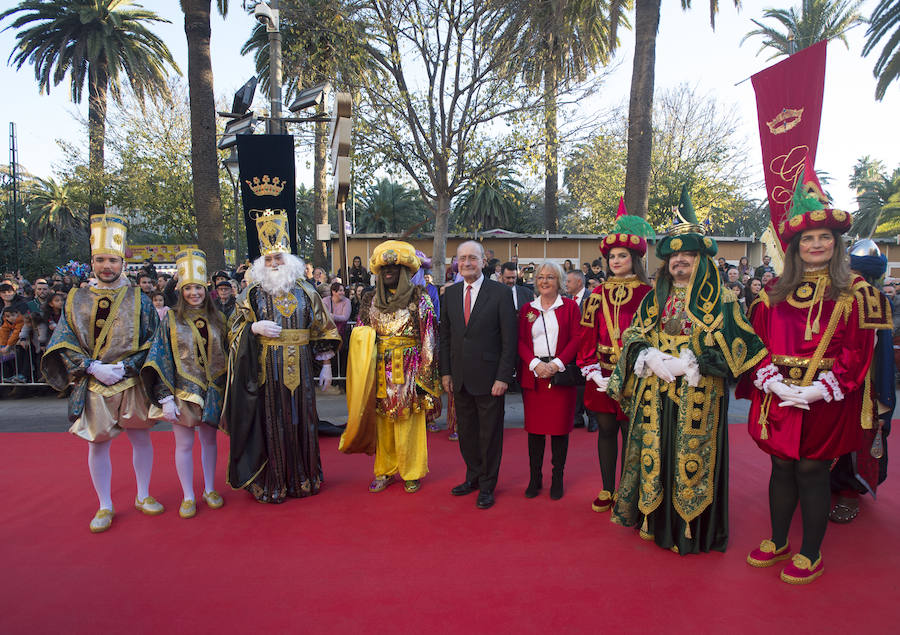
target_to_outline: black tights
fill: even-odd
[[[611,493],[615,491],[616,485],[616,469],[619,456],[618,437],[621,429],[623,436],[623,442],[621,448],[621,464],[624,465],[624,456],[626,443],[624,436],[624,423],[617,420],[614,413],[593,413],[598,424],[598,457],[600,465],[603,488]]]
[[[828,461],[810,459],[786,460],[772,456],[772,469],[769,486],[770,515],[772,527],[772,539],[778,549],[782,547],[788,542],[788,533],[793,515],[799,500],[803,530],[803,540],[800,552],[814,563],[818,557],[826,530],[830,505],[830,478]]]

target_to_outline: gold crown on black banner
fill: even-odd
[[[289,223],[287,213],[282,209],[268,209],[264,210],[251,210],[250,215],[256,223],[261,255],[267,255],[278,253],[290,253]]]
[[[278,196],[284,188],[286,183],[277,176],[271,177],[266,174],[261,177],[253,177],[253,179],[245,181],[256,196]]]

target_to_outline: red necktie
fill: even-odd
[[[470,317],[471,311],[471,285],[467,285],[466,290],[464,305],[464,321],[467,326]]]

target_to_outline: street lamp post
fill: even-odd
[[[235,251],[235,267],[238,267],[242,258],[242,251],[240,245],[240,225],[239,220],[240,216],[239,212],[240,206],[238,193],[239,171],[239,163],[236,148],[232,147],[229,155],[223,160],[223,164],[229,176],[232,185],[234,210],[233,211],[234,239],[233,243]]]
[[[267,134],[284,134],[283,125],[281,121],[282,77],[282,44],[279,20],[279,0],[268,0],[268,2],[259,2],[254,9],[254,15],[260,22],[266,26],[269,46],[269,85],[270,117],[267,121]]]

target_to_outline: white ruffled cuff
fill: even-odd
[[[170,402],[174,402],[174,398],[175,399],[173,395],[169,395],[159,400],[160,407],[162,405]]]
[[[634,367],[634,373],[641,378],[645,378],[652,374],[652,370],[647,365],[647,358],[653,353],[658,352],[657,349],[651,348],[646,348],[637,355]]]
[[[598,363],[596,363],[583,367],[581,369],[582,376],[588,379],[592,373],[596,371],[600,371],[601,369]]]
[[[770,363],[766,366],[759,369],[756,374],[756,377],[753,383],[756,388],[767,394],[771,393],[770,386],[775,382],[780,382],[784,380],[783,376],[775,365]]]
[[[841,401],[845,398],[834,373],[831,371],[823,371],[818,374],[818,378],[815,383],[820,386],[824,393],[826,402],[834,401]]]
[[[684,376],[690,386],[695,387],[699,386],[700,376],[700,371],[697,359],[693,352],[688,348],[683,348],[680,353],[680,358],[686,365],[686,370]]]

